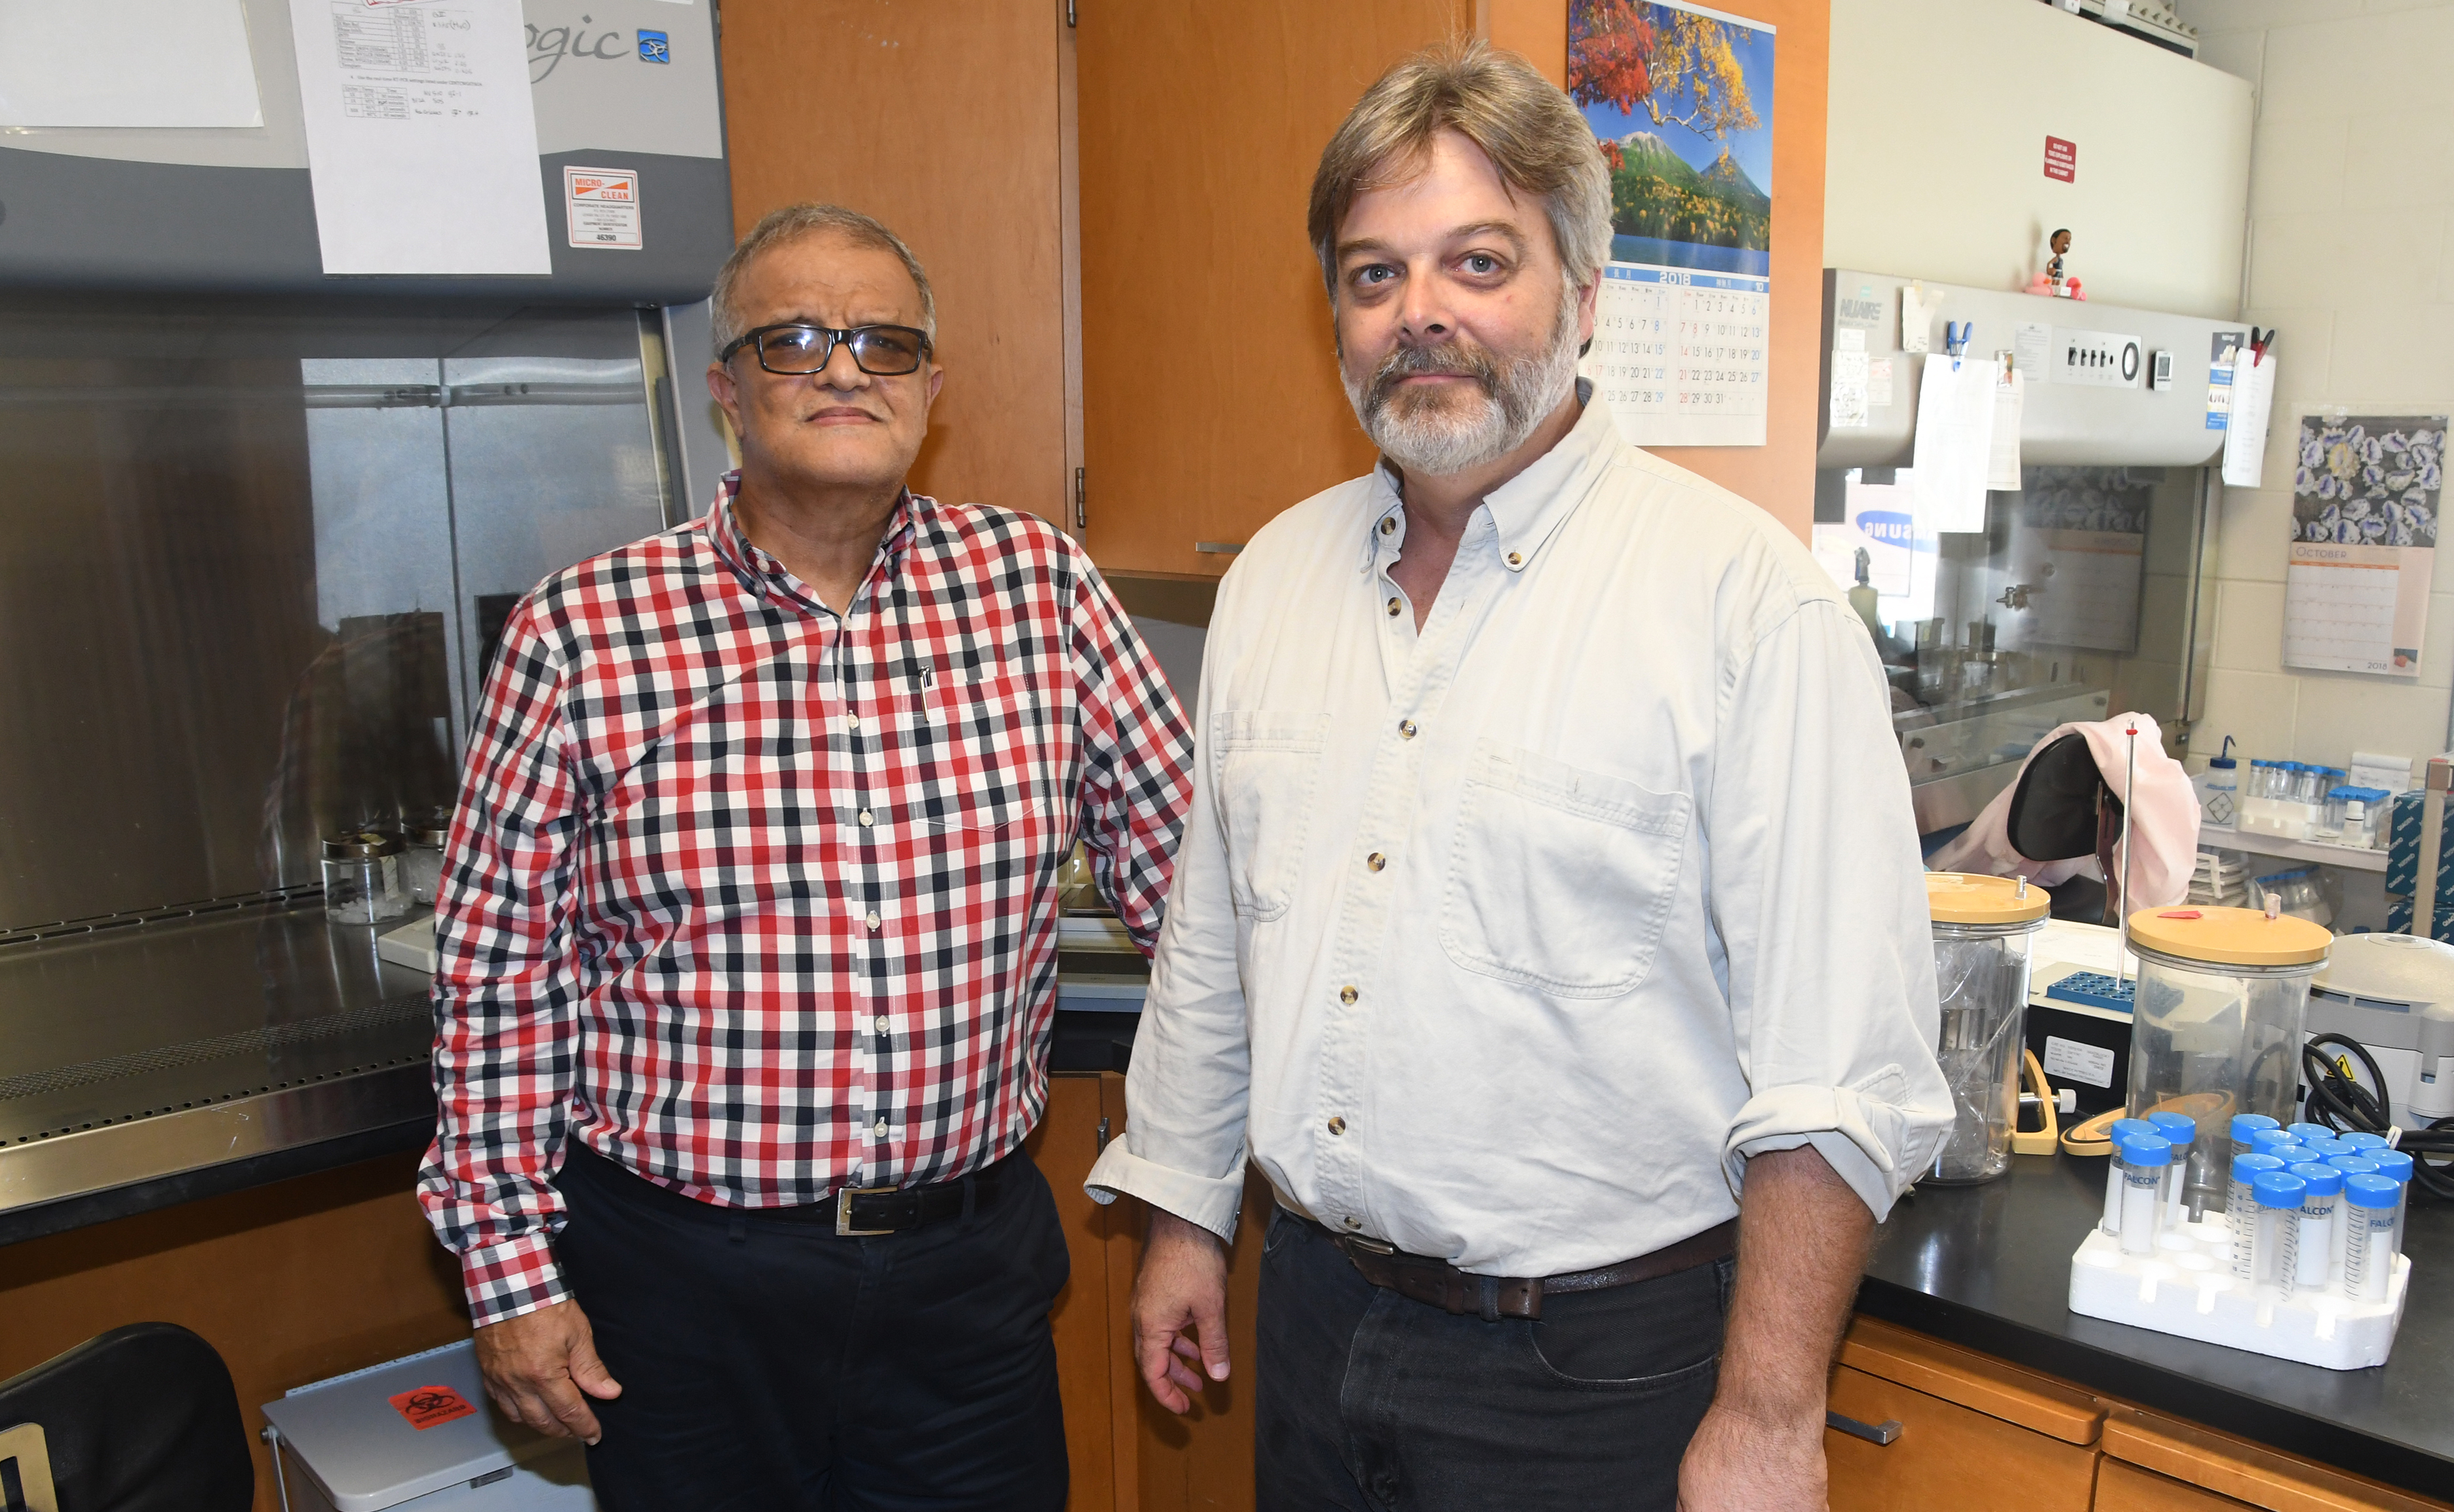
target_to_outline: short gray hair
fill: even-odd
[[[899,259],[919,292],[923,328],[934,348],[936,334],[936,312],[932,286],[923,266],[902,239],[876,218],[842,206],[818,202],[800,202],[767,212],[741,239],[717,272],[711,293],[711,321],[714,350],[719,353],[743,333],[742,318],[734,307],[734,292],[742,271],[755,255],[780,243],[819,232],[835,233],[858,246],[892,252]]]
[[[1455,130],[1482,151],[1514,192],[1541,196],[1570,287],[1579,291],[1596,281],[1610,257],[1613,207],[1609,175],[1593,132],[1569,97],[1519,54],[1462,38],[1423,50],[1390,69],[1366,91],[1325,147],[1313,183],[1307,227],[1333,305],[1337,296],[1336,234],[1354,200],[1364,191],[1404,182],[1424,164],[1438,132]]]

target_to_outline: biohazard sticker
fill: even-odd
[[[436,1385],[416,1388],[389,1398],[390,1403],[413,1428],[420,1431],[473,1414],[477,1410],[452,1387]]]

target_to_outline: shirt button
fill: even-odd
[[[873,1138],[882,1139],[887,1137],[887,1121],[881,1117],[875,1123],[872,1130]]]
[[[1386,603],[1386,612],[1389,616],[1395,617],[1399,614],[1401,601],[1398,596],[1391,596]]]
[[[1358,1230],[1361,1227],[1359,1220],[1352,1217],[1348,1217],[1342,1220],[1343,1226],[1351,1230]]]
[[[1383,518],[1379,525],[1380,532],[1384,534],[1393,534],[1397,526],[1397,522],[1394,516]]]
[[[1345,1120],[1340,1117],[1334,1117],[1328,1120],[1326,1127],[1329,1133],[1334,1136],[1342,1136],[1346,1128]]]
[[[864,809],[858,813],[857,820],[861,827],[872,827],[874,823],[874,816],[871,811]]]
[[[1512,552],[1507,554],[1505,559],[1508,565],[1513,567],[1521,566],[1523,558],[1519,553]]]
[[[1411,739],[1418,734],[1418,727],[1413,720],[1401,720],[1398,728],[1401,737]],[[862,822],[867,823],[866,814]]]
[[[861,724],[859,716],[855,715],[847,716],[847,726],[854,730],[859,729]]]
[[[874,1020],[875,1030],[879,1036],[884,1036],[890,1033],[890,1021],[888,1017],[882,1014],[875,1016]]]
[[[881,917],[876,911],[871,911],[866,916],[865,923],[870,930],[875,931],[880,928],[881,922]]]
[[[1386,864],[1386,857],[1380,853],[1374,853],[1367,857],[1367,868],[1374,873],[1378,873],[1383,870]]]
[[[1357,988],[1351,984],[1342,988],[1338,996],[1341,1003],[1345,1005],[1352,1005],[1358,1001],[1359,995]]]

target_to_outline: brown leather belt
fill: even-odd
[[[1734,1255],[1738,1225],[1735,1219],[1643,1256],[1603,1267],[1542,1278],[1497,1278],[1463,1272],[1445,1260],[1407,1253],[1378,1240],[1338,1233],[1289,1210],[1288,1216],[1305,1223],[1335,1244],[1368,1282],[1456,1315],[1477,1314],[1493,1322],[1502,1318],[1539,1320],[1544,1295],[1599,1291],[1651,1280]]]

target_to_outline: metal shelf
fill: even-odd
[[[2378,873],[2386,871],[2387,851],[2362,849],[2261,834],[2243,834],[2234,828],[2202,824],[2198,848],[2236,850],[2305,862],[2311,862]]]

